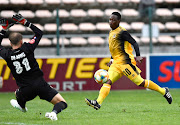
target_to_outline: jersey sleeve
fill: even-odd
[[[1,30],[0,35],[0,56],[5,59],[6,57],[7,50],[1,45],[3,39],[6,32],[7,31]]]
[[[139,46],[135,40],[127,31],[123,31],[121,35],[121,39],[124,41],[128,41],[131,45],[132,44],[135,50],[136,54],[136,56],[140,56]]]
[[[29,47],[27,49],[33,52],[35,50],[39,43],[42,37],[43,33],[41,30],[31,23],[29,22],[27,22],[26,25],[28,27],[33,31],[35,35],[33,37],[28,43],[29,44],[25,44]]]

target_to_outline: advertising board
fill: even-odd
[[[176,55],[152,55],[149,57],[150,63],[149,61],[150,67],[149,66],[150,75],[150,79],[162,87],[176,88],[180,88],[180,56]]]
[[[37,58],[37,61],[40,67],[44,73],[44,77],[46,81],[56,89],[59,91],[72,91],[93,90],[99,90],[102,85],[96,83],[93,77],[95,71],[99,69],[103,69],[108,70],[109,67],[106,65],[109,61],[111,59],[107,57],[91,57],[67,58],[63,58],[55,57],[53,58]],[[9,68],[7,67],[6,62],[2,59],[0,59],[0,76],[2,76],[4,81],[4,84],[2,88],[0,88],[0,92],[6,92],[15,91],[17,88],[15,81],[11,73]],[[113,84],[112,88],[113,90],[126,89],[141,89],[143,88],[137,86],[124,76],[122,78]],[[146,78],[146,59],[145,57],[143,63],[138,67],[142,70],[141,74],[143,78]]]

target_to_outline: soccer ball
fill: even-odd
[[[107,82],[109,78],[109,75],[107,71],[103,69],[100,69],[96,71],[94,75],[94,78],[97,83],[102,84]]]

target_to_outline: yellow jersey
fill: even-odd
[[[131,64],[136,65],[136,62],[134,58],[134,55],[132,54],[133,50],[130,43],[127,41],[123,41],[121,38],[122,32],[125,31],[126,31],[126,29],[120,26],[115,29],[116,30],[111,30],[109,34],[109,48],[111,55],[114,60],[113,63],[122,64]]]

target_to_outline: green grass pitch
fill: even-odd
[[[61,92],[61,94],[66,100],[68,104],[68,108],[59,114],[58,115],[58,121],[52,121],[44,117],[45,113],[52,110],[53,105],[45,101],[39,99],[39,97],[27,103],[28,112],[24,113],[12,107],[9,102],[13,98],[15,98],[14,93],[0,93],[0,125],[51,125],[111,125],[180,125],[180,89],[169,89],[173,97],[173,102],[170,106],[163,96],[154,91],[140,90],[113,91],[112,90],[105,100],[100,110],[96,110],[92,108],[85,104],[84,98],[94,99],[98,96],[98,91],[68,92]]]

